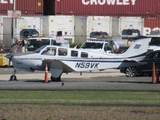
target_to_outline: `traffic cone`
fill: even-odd
[[[159,70],[156,64],[156,83],[159,83]]]
[[[48,83],[48,64],[46,64],[45,69],[45,83]]]
[[[155,84],[157,79],[156,76],[156,70],[155,63],[153,61],[152,68],[152,83]]]

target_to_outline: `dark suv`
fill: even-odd
[[[141,65],[132,67],[121,68],[120,71],[122,73],[126,74],[127,77],[133,77],[138,76],[147,75],[151,76],[152,74],[152,66],[154,61],[157,67],[158,70],[160,67],[160,50],[158,50],[153,52],[148,53],[144,59],[139,62],[143,62],[145,63],[146,61],[146,64]]]

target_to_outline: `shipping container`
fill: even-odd
[[[12,31],[12,19],[7,17],[3,17],[3,23],[2,21],[3,26],[1,28],[0,26],[0,31],[3,31],[2,38],[2,40],[5,46],[5,48],[10,48],[10,47],[15,41],[16,40],[12,38],[12,36],[17,39],[19,40],[26,39],[29,37],[32,37],[36,35],[36,36],[41,35],[42,35],[42,28],[41,23],[42,25],[41,17],[22,17],[17,19],[16,22],[16,28],[14,28],[14,34]]]
[[[12,19],[7,17],[3,17],[3,41],[5,48],[8,48],[9,49],[13,43],[12,36]]]
[[[45,0],[16,0],[15,9],[21,11],[21,15],[24,16],[39,16],[43,15],[43,5],[44,7],[43,2]],[[13,5],[14,7],[13,1],[15,0],[0,0],[0,14],[3,15],[7,15],[8,11],[9,10],[13,10]]]
[[[118,32],[119,30],[119,35],[123,35],[121,36],[127,35],[131,35],[136,36],[141,34],[142,36],[143,32],[144,24],[144,19],[141,17],[120,17],[119,20],[119,28]]]
[[[118,17],[102,16],[88,16],[87,19],[87,38],[93,37],[92,36],[93,34],[97,34],[101,32],[104,32],[102,33],[106,32],[108,36],[111,36],[118,35],[119,19]]]
[[[3,18],[4,17],[0,16],[0,43],[3,43]]]
[[[144,28],[143,32],[144,30],[143,35],[147,35],[151,33],[152,31],[156,31],[159,32],[160,35],[160,16],[154,16],[156,17],[147,16],[149,17],[144,17]]]
[[[74,38],[76,42],[82,42],[86,41],[86,37],[87,23],[87,17],[85,16],[75,16],[74,19],[74,27],[75,25],[74,30]]]
[[[17,22],[16,33],[17,33],[16,36],[17,37],[21,39],[27,39],[29,37],[33,37],[42,35],[42,21],[41,17],[22,17],[18,19],[17,18],[16,24]]]
[[[59,35],[57,36],[62,36],[67,40],[72,41],[70,42],[74,42],[74,16],[44,16],[42,17],[43,25],[43,32],[44,36],[55,36]]]
[[[45,0],[44,3],[44,14],[47,15],[69,15],[88,16],[129,16],[139,16],[150,15],[154,15],[158,13],[160,9],[159,6],[160,1],[158,0]]]

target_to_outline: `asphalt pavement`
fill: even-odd
[[[98,77],[108,77],[108,76],[112,77],[121,76],[125,76],[124,74],[119,72],[119,70],[115,69],[107,69],[109,70],[101,71],[97,71],[99,70],[93,71],[86,71],[81,73],[79,72],[74,72],[66,74],[64,74],[66,73],[62,74],[61,78],[63,79],[64,78],[79,78],[84,79]],[[37,71],[32,73],[28,72],[24,72],[20,71],[16,74],[18,80],[44,80],[45,72],[46,71]],[[0,80],[9,80],[10,77],[13,73],[13,68],[0,68]],[[50,72],[48,76],[51,76]]]
[[[61,76],[62,81],[58,82],[54,82],[50,81],[50,77],[49,76],[49,81],[47,83],[44,81],[45,73],[41,71],[42,72],[37,71],[33,73],[23,72],[19,72],[16,74],[18,81],[9,81],[9,79],[13,71],[13,68],[0,68],[0,90],[66,90],[93,90],[91,91],[97,90],[118,91],[146,91],[150,92],[155,91],[160,91],[160,85],[159,83],[155,84],[152,83],[152,77],[142,76],[144,77],[132,77],[130,78],[119,72],[119,70],[115,69],[110,69],[103,71],[90,71],[82,72],[82,74],[78,73],[80,72],[75,72],[67,74],[62,74],[62,78]],[[51,74],[47,75],[50,76],[50,75]]]

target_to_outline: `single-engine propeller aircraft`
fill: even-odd
[[[132,66],[143,64],[138,61],[141,59],[146,55],[148,46],[150,39],[150,38],[145,37],[137,39],[129,48],[128,48],[126,52],[119,54],[93,52],[85,50],[73,48],[69,48],[57,46],[43,46],[38,49],[32,53],[16,53],[14,54],[10,53],[6,55],[7,58],[11,60],[14,67],[14,73],[10,78],[10,80],[16,80],[16,71],[22,70],[23,71],[29,71],[33,72],[36,70],[40,70],[45,71],[45,67],[47,63],[49,71],[51,74],[51,80],[54,81],[60,81],[62,73],[67,73],[77,71],[83,72],[82,71],[98,70],[102,70],[112,68],[118,68]]]

